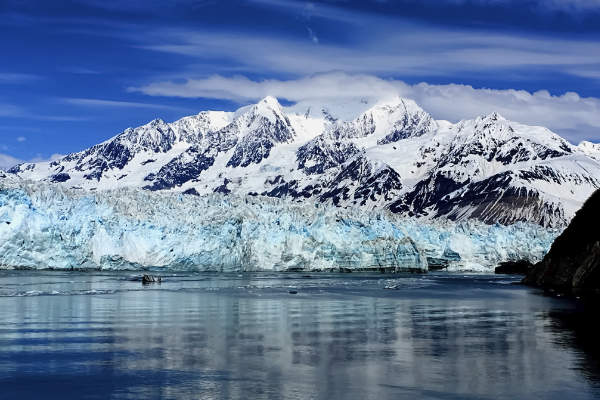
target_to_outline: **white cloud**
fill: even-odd
[[[216,75],[203,79],[192,79],[182,83],[168,82],[157,82],[143,87],[131,89],[155,96],[169,96],[193,98],[208,98],[229,100],[241,103],[251,102],[268,95],[294,102],[317,100],[336,102],[347,99],[364,97],[374,99],[397,95],[413,99],[436,118],[457,121],[496,111],[508,118],[521,123],[545,126],[563,135],[575,143],[583,139],[599,141],[600,137],[600,99],[591,97],[585,98],[571,92],[557,96],[545,91],[532,93],[521,90],[512,90],[479,89],[466,85],[433,85],[425,83],[411,85],[399,80],[385,79],[363,74],[350,74],[338,72],[287,80],[271,80],[254,81],[242,76],[226,77]]]
[[[19,142],[21,143],[26,141],[27,140],[26,137],[22,136],[18,136],[16,139],[18,143]]]
[[[57,160],[64,157],[66,155],[56,153],[51,155],[50,157],[45,157],[41,155],[38,155],[28,160],[23,160],[4,153],[0,153],[0,170],[6,170],[18,164],[26,162],[36,163],[39,162],[52,161]],[[6,150],[6,146],[0,146],[1,149]]]
[[[0,170],[5,170],[9,168],[22,162],[22,160],[16,158],[6,154],[0,153]]]

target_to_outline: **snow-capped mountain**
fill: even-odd
[[[565,226],[587,197],[600,186],[600,145],[587,142],[574,146],[546,128],[522,125],[505,119],[496,113],[453,124],[446,121],[436,121],[413,101],[396,97],[372,104],[363,99],[340,112],[341,106],[305,103],[283,108],[274,97],[267,97],[256,104],[243,107],[235,112],[208,111],[170,123],[158,119],[138,128],[130,128],[103,143],[53,162],[20,165],[8,171],[22,178],[49,182],[70,188],[100,190],[124,187],[137,187],[152,191],[171,191],[202,195],[215,192],[288,198],[294,201],[315,201],[346,207],[387,209],[398,214],[428,218],[446,217],[453,220],[478,219],[488,223],[510,224],[521,220],[553,227]]]

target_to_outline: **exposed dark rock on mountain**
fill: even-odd
[[[364,206],[368,201],[375,202],[381,201],[384,204],[390,202],[399,194],[402,187],[400,175],[387,165],[377,165],[372,162],[363,154],[354,158],[344,165],[341,170],[329,184],[324,194],[320,195],[320,201],[325,202],[331,200],[333,204],[339,205],[343,202]]]
[[[353,142],[344,142],[328,140],[325,136],[321,135],[299,148],[296,156],[299,169],[303,170],[307,174],[311,175],[316,174],[321,174],[328,169],[340,166],[350,158],[361,152]]]
[[[170,161],[165,165],[155,174],[150,174],[146,176],[145,180],[154,182],[153,184],[145,186],[144,189],[155,190],[169,189],[183,184],[199,176],[204,171],[211,167],[215,160],[211,154],[210,150],[204,151],[197,146],[192,146],[183,153]]]
[[[66,173],[58,173],[50,177],[51,182],[55,183],[60,182],[65,182],[69,180],[70,179],[70,175]]]
[[[594,193],[577,213],[563,233],[556,239],[547,255],[528,273],[523,282],[527,284],[562,291],[569,293],[579,290],[600,292],[600,190]]]

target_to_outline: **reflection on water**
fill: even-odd
[[[507,277],[440,275],[395,277],[375,275],[226,275],[184,275],[167,277],[163,284],[144,287],[123,274],[109,274],[5,272],[0,279],[0,398],[210,398],[371,399],[400,398],[448,399],[513,399],[517,398],[586,399],[599,398],[597,350],[588,318],[572,302],[545,297],[528,288],[510,285]],[[383,290],[391,284],[399,290]]]
[[[555,334],[555,343],[568,351],[574,350],[576,354],[576,359],[574,367],[584,376],[598,387],[600,383],[600,325],[597,318],[599,308],[598,299],[594,299],[583,304],[578,304],[577,311],[567,310],[550,311],[547,316],[551,323],[550,328]]]

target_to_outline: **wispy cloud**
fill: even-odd
[[[14,117],[23,115],[26,113],[25,110],[20,107],[10,104],[0,103],[0,117]]]
[[[18,142],[22,143],[26,141],[28,139],[24,136],[19,136],[16,138],[17,142]]]
[[[313,43],[317,44],[319,43],[319,39],[312,29],[309,27],[307,27],[307,32],[308,30],[309,37]]]
[[[81,106],[94,107],[124,108],[137,108],[152,109],[175,110],[181,111],[183,108],[166,105],[135,102],[121,101],[87,98],[64,98],[63,101],[69,104]]]
[[[41,79],[41,77],[33,74],[15,73],[0,72],[0,84],[19,84],[32,82]]]
[[[62,121],[66,122],[71,121],[85,121],[89,118],[79,116],[61,115],[54,115],[40,114],[29,110],[23,107],[17,105],[2,103],[0,103],[0,117],[35,120],[42,121],[55,121],[59,122]]]
[[[557,11],[573,13],[595,11],[600,11],[600,0],[530,0],[526,1],[520,0],[421,0],[417,1],[413,0],[367,0],[363,3],[370,3],[382,6],[395,6],[401,8],[405,6],[413,6],[416,4],[438,6],[442,5],[451,6],[471,6],[475,5],[483,7],[514,7],[527,8],[539,12],[548,12]],[[340,19],[349,20],[349,2],[336,0],[307,2],[303,1],[275,0],[248,0],[253,3],[260,4],[265,6],[276,7],[292,12],[318,16],[333,19]],[[344,11],[339,15],[340,10]]]
[[[361,98],[378,99],[397,95],[415,100],[436,118],[457,121],[496,111],[508,118],[522,123],[546,126],[564,135],[574,142],[584,139],[600,140],[600,99],[592,97],[584,98],[575,93],[568,93],[558,96],[552,95],[546,91],[540,91],[533,93],[521,90],[505,90],[479,89],[466,85],[434,85],[423,83],[411,85],[399,80],[385,79],[363,74],[329,73],[302,78],[286,80],[267,80],[255,81],[242,76],[226,77],[216,75],[203,79],[189,80],[183,83],[167,82],[160,82],[133,89],[149,95],[197,98],[210,98],[230,100],[242,103],[254,101],[265,96],[270,95],[293,102],[307,102],[317,99],[326,102],[339,102],[344,100]]]
[[[284,38],[252,33],[242,35],[233,33],[168,30],[157,31],[143,37],[147,42],[137,46],[154,51],[183,55],[205,62],[210,61],[232,65],[253,74],[288,74],[301,75],[335,71],[370,73],[387,76],[449,76],[473,72],[495,76],[501,71],[541,69],[546,71],[589,77],[587,71],[600,68],[600,43],[592,40],[559,39],[552,37],[532,36],[526,37],[509,33],[492,33],[485,30],[469,31],[419,25],[406,21],[396,21],[394,28],[378,22],[365,33],[360,29],[356,30],[352,44],[323,42],[317,47],[311,42],[297,38]]]
[[[93,69],[83,67],[75,66],[67,66],[69,67],[64,67],[60,68],[61,71],[74,74],[85,75],[97,75],[101,73],[100,71]]]
[[[163,0],[139,0],[117,1],[95,0],[75,0],[75,2],[111,11],[139,12],[150,13],[154,13],[159,12],[156,10],[170,10],[177,9],[177,7],[188,7],[194,9],[201,8],[207,5],[215,4],[218,0],[171,0],[167,1]]]
[[[0,125],[0,131],[13,132],[11,133],[20,132],[39,132],[43,130],[39,127],[25,126],[18,124],[13,124],[11,125]],[[1,146],[0,150],[2,150]]]
[[[535,7],[540,10],[557,10],[573,12],[595,10],[600,10],[600,0],[531,0],[528,5]],[[441,0],[443,2],[453,4],[457,4],[474,3],[484,5],[495,5],[504,4],[516,6],[523,6],[523,0]],[[426,2],[439,4],[440,0],[424,0]]]
[[[332,5],[321,3],[318,4],[313,1],[300,1],[278,0],[248,0],[246,2],[268,8],[276,8],[300,17],[305,20],[309,21],[313,18],[319,18],[342,22],[357,24],[362,24],[367,21],[361,21],[360,15],[350,10]]]

